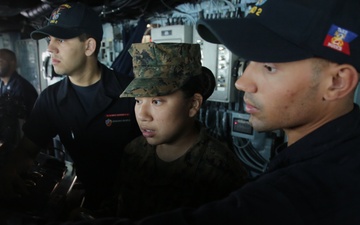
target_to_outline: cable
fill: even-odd
[[[244,164],[251,170],[258,172],[262,172],[262,168],[259,167],[255,165],[249,160],[252,160],[248,158],[245,153],[244,150],[246,147],[247,145],[248,147],[250,143],[249,139],[245,144],[245,145],[240,146],[239,147],[238,142],[242,142],[242,139],[237,139],[235,138],[233,142],[234,142],[234,144],[235,150],[234,148],[235,153]]]
[[[266,170],[268,162],[266,159],[264,159],[252,145],[250,140],[248,139],[233,137],[234,152],[245,165],[251,170],[256,172],[257,173],[262,173]]]

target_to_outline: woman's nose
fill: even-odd
[[[142,121],[146,121],[151,120],[151,113],[150,113],[148,105],[145,103],[140,104],[142,105],[136,105],[135,108],[135,112],[137,120]]]

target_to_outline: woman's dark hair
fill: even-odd
[[[202,74],[200,75],[191,77],[180,89],[181,90],[182,90],[185,96],[185,98],[189,98],[191,97],[196,93],[200,93],[203,97],[203,102],[204,102],[210,97],[214,90],[215,86],[215,78],[212,72],[208,68],[204,67],[202,67]]]

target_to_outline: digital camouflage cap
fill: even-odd
[[[201,56],[200,47],[198,44],[179,43],[138,43],[134,44],[130,47],[129,52],[132,57],[134,77],[135,77],[125,90],[119,97],[150,97],[168,95],[182,87],[191,76],[197,76],[202,74]]]

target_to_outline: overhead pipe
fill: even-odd
[[[23,10],[25,11],[20,12],[21,15],[29,19],[36,19],[42,16],[49,14],[53,9],[53,8],[50,4],[46,3],[44,3],[40,5],[31,9]]]

